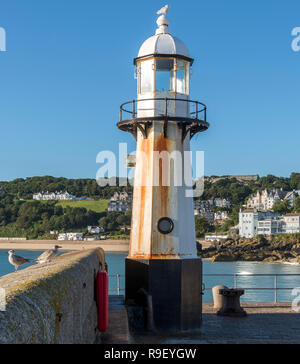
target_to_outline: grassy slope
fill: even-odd
[[[106,211],[108,203],[109,200],[100,200],[96,201],[61,201],[57,202],[57,205],[59,205],[63,207],[65,207],[69,206],[75,208],[81,207],[82,208],[86,208],[87,210],[91,210],[97,212],[97,213],[101,212]]]

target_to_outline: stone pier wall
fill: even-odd
[[[5,289],[6,297],[6,311],[0,313],[0,344],[75,344],[94,343],[99,337],[97,326],[97,308],[95,298],[95,278],[98,271],[105,263],[104,253],[102,249],[92,249],[62,255],[49,263],[30,267],[17,273],[13,273],[0,278],[0,288]]]

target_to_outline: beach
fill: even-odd
[[[105,252],[109,252],[128,253],[129,249],[129,240],[111,240],[89,241],[68,241],[46,240],[21,240],[19,241],[10,240],[6,241],[0,241],[0,250],[7,250],[11,249],[16,250],[46,250],[54,247],[54,245],[58,245],[62,247],[61,250],[70,251],[77,251],[101,247]]]

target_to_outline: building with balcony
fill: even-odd
[[[287,234],[291,234],[300,233],[300,213],[289,214],[282,216],[278,213],[267,211],[258,211],[255,209],[248,209],[239,212],[239,236],[246,238],[252,238],[257,235]]]
[[[288,214],[283,216],[284,223],[284,227],[285,233],[292,234],[296,233],[300,233],[300,213],[297,213],[293,214]]]

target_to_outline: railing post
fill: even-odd
[[[120,122],[122,122],[122,107],[120,107]]]
[[[120,276],[121,275],[117,274],[117,295],[120,296]]]
[[[237,276],[238,275],[234,274],[234,289],[237,289]]]
[[[274,300],[276,304],[278,302],[277,291],[277,275],[275,275],[274,280],[274,285],[275,295]]]
[[[136,114],[135,100],[133,100],[133,118],[135,118]]]
[[[198,119],[198,102],[196,102],[196,119]]]
[[[169,99],[165,98],[165,117],[167,117],[167,104],[168,100]]]

